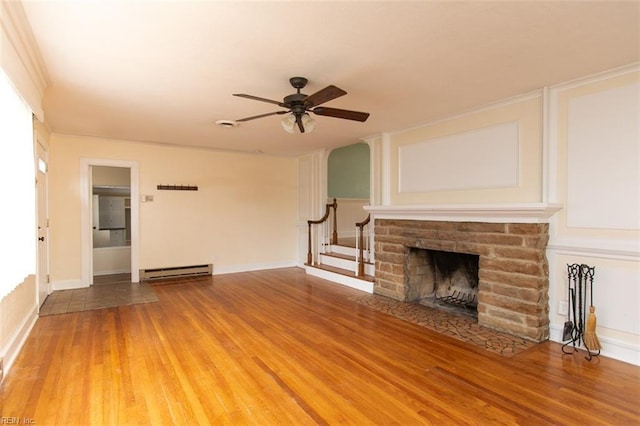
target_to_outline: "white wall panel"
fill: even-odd
[[[519,122],[510,122],[399,147],[399,192],[422,192],[463,189],[517,187],[519,182]]]
[[[619,229],[640,229],[640,130],[637,119],[640,115],[640,84],[632,84],[574,98],[569,101],[568,124],[568,156],[567,223],[568,227]]]

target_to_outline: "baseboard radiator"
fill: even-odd
[[[173,267],[146,269],[140,269],[140,280],[145,281],[157,279],[184,277],[195,276],[212,275],[213,265],[211,264],[205,264],[201,265],[197,265]]]

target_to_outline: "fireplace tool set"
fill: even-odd
[[[563,354],[571,354],[575,353],[580,345],[584,346],[587,352],[586,359],[590,361],[594,356],[599,356],[601,347],[597,336],[595,332],[596,326],[595,308],[593,304],[593,281],[595,272],[595,268],[584,264],[567,264],[568,280],[568,305],[567,320],[564,325],[562,338],[564,343],[562,347]],[[586,313],[587,305],[589,310],[588,317]],[[589,286],[589,292],[586,291]]]

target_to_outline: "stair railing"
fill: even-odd
[[[356,242],[357,264],[357,269],[356,276],[365,276],[365,259],[364,255],[365,249],[365,235],[364,230],[365,226],[370,223],[370,213],[366,219],[361,222],[356,223],[356,229],[357,235]],[[369,238],[367,238],[366,241],[367,260],[369,260],[369,255],[370,249],[369,244]]]
[[[338,244],[337,221],[337,200],[334,198],[332,203],[326,204],[325,208],[325,212],[322,218],[317,220],[308,220],[308,243],[307,264],[312,266],[313,262],[312,241],[312,225],[322,224],[326,222],[329,218],[331,213],[331,209],[333,209],[333,229],[332,233],[331,244]]]

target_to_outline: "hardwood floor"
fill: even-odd
[[[155,424],[262,424],[384,424],[414,425],[419,424],[640,424],[640,368],[602,357],[588,363],[582,353],[563,357],[558,344],[546,342],[509,359],[362,306],[348,298],[360,292],[305,275],[303,269],[285,269],[215,276],[154,285],[159,302],[44,317],[40,318],[0,390],[0,416],[32,419],[37,424]]]

